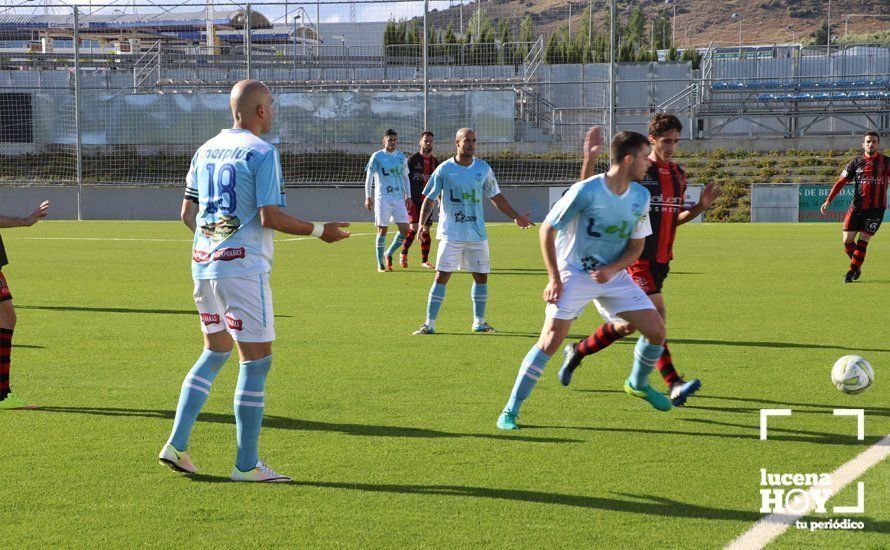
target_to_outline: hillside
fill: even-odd
[[[734,12],[742,15],[742,41],[746,44],[766,44],[808,41],[810,34],[826,21],[829,1],[824,0],[675,0],[676,12],[675,42],[678,47],[703,47],[713,42],[727,46],[738,45],[739,21],[731,17]],[[564,0],[484,0],[480,3],[490,18],[511,20],[516,29],[519,21],[526,13],[532,16],[536,32],[547,34],[571,20],[573,32],[590,21],[583,16],[585,11],[591,3],[594,7],[592,23],[595,29],[604,30],[607,20],[608,2],[603,0],[588,2],[568,2]],[[850,17],[848,27],[851,35],[890,29],[890,0],[833,0],[831,4],[832,32],[839,38],[843,36],[845,28],[845,17],[849,14],[867,14],[884,17]],[[619,19],[626,24],[633,9],[640,6],[650,22],[662,12],[673,18],[673,4],[667,4],[662,0],[618,0]],[[478,3],[469,3],[461,9],[458,5],[432,14],[432,25],[440,28],[452,24],[456,32],[460,30],[462,10],[463,24],[467,29],[472,14]],[[651,28],[647,23],[646,32]]]

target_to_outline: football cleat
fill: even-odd
[[[0,400],[0,410],[33,410],[39,408],[35,405],[30,405],[17,395],[10,392],[4,399]]]
[[[515,430],[520,428],[516,422],[518,415],[505,411],[504,410],[498,419],[496,424],[499,429],[506,430]]]
[[[413,332],[413,335],[417,335],[434,334],[435,332],[433,328],[426,324],[423,324],[418,330]]]
[[[393,263],[392,256],[387,256],[385,260],[385,271],[389,272],[393,271]]]
[[[859,269],[855,271],[853,275],[853,280],[856,281],[860,278],[861,274],[861,269]]]
[[[689,381],[679,381],[671,387],[670,396],[671,401],[674,407],[679,407],[685,404],[686,400],[697,392],[701,388],[701,383],[699,379],[694,379]]]
[[[651,386],[647,386],[644,390],[639,390],[633,387],[629,379],[624,382],[624,391],[628,394],[643,399],[658,410],[663,411],[671,410],[672,406],[670,399],[666,396],[655,390]]]
[[[424,261],[421,265],[422,268],[427,269],[434,269],[436,268],[435,265],[427,261]]]
[[[845,274],[844,279],[844,283],[850,283],[854,281],[855,272],[852,269]]]
[[[567,386],[570,384],[574,370],[580,365],[583,358],[577,351],[577,343],[565,345],[564,350],[565,359],[558,373],[558,379],[563,386]]]
[[[284,483],[294,481],[290,477],[279,474],[273,470],[260,459],[254,468],[248,472],[243,472],[234,466],[231,478],[234,481],[255,482],[278,483]]]
[[[490,325],[486,322],[479,324],[474,324],[472,328],[473,331],[479,333],[496,333],[497,331]]]
[[[179,452],[172,444],[167,443],[162,449],[158,457],[160,463],[169,467],[175,471],[183,473],[192,474],[196,473],[197,469],[191,461],[187,452]]]
[[[406,255],[401,255],[400,258],[400,267],[404,268],[408,268],[408,260]]]

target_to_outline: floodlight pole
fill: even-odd
[[[79,43],[79,10],[77,6],[73,6],[74,24],[73,36],[74,48],[74,81],[75,103],[76,164],[77,198],[77,221],[83,221],[82,204],[82,189],[83,177],[82,154],[81,124],[80,121],[81,112],[80,73],[80,67],[79,56],[80,52]]]
[[[246,6],[246,18],[244,28],[244,34],[246,46],[246,63],[247,79],[252,79],[252,43],[251,28],[252,10],[251,5],[249,2]]]
[[[609,101],[609,111],[608,124],[609,132],[607,144],[611,143],[615,133],[615,119],[616,101],[615,94],[616,90],[615,79],[615,70],[616,72],[615,57],[616,27],[616,0],[610,0],[610,35],[609,86],[610,90]],[[612,147],[609,147],[610,152]]]
[[[428,23],[428,13],[429,9],[428,0],[424,0],[423,27],[423,131],[429,130],[428,118],[429,116],[429,88],[428,65],[428,40],[429,36]]]

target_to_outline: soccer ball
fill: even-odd
[[[854,394],[860,393],[870,387],[874,381],[874,370],[868,361],[861,357],[856,355],[848,355],[842,357],[836,361],[832,369],[831,377],[833,382],[838,389],[845,393]]]

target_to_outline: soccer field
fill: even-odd
[[[847,262],[840,245],[840,224],[691,224],[680,228],[672,271],[665,285],[668,337],[678,371],[703,380],[703,390],[684,407],[662,414],[621,391],[632,361],[632,337],[586,360],[568,389],[555,380],[562,354],[555,356],[520,416],[521,430],[507,433],[494,428],[522,361],[544,321],[541,293],[546,281],[535,232],[504,224],[490,225],[492,259],[487,320],[501,332],[489,335],[471,333],[470,276],[453,276],[433,337],[410,335],[423,321],[432,272],[419,270],[419,250],[411,250],[412,269],[376,274],[370,223],[354,225],[354,237],[337,245],[279,235],[272,278],[277,334],[259,454],[278,471],[296,478],[295,484],[267,486],[228,482],[236,450],[232,398],[238,366],[233,357],[221,374],[196,427],[189,451],[201,473],[188,478],[159,465],[156,457],[171,428],[180,385],[201,349],[199,322],[191,296],[189,231],[181,224],[161,222],[48,222],[2,232],[12,264],[4,268],[19,312],[13,350],[12,387],[42,409],[0,413],[0,517],[4,544],[12,547],[142,545],[152,546],[473,547],[722,548],[759,521],[761,467],[772,473],[831,473],[890,432],[888,312],[890,304],[890,236],[879,233],[869,248],[860,282],[843,285]],[[806,519],[850,518],[866,523],[863,531],[813,531],[790,528],[768,548],[887,548],[890,531],[890,468],[885,460],[857,480],[865,483],[864,514],[832,514],[831,505],[855,505],[855,483],[828,502],[828,511]],[[862,354],[876,368],[875,386],[852,397],[836,390],[828,377],[834,360],[848,353]],[[790,408],[793,416],[771,418],[769,441],[758,439],[761,408]],[[864,408],[866,441],[857,441],[855,418],[832,416],[835,408]],[[572,337],[583,337],[601,321],[592,306],[573,326]],[[656,372],[652,384],[664,388]]]

